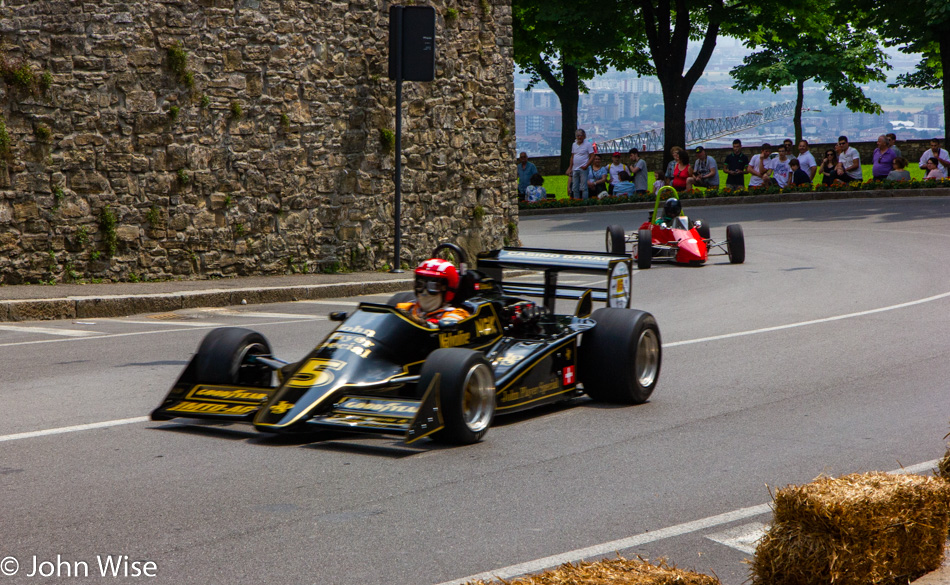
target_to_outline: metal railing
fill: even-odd
[[[796,102],[790,101],[784,103],[730,117],[697,119],[686,122],[686,147],[702,143],[709,140],[732,134],[773,121],[793,116]],[[662,151],[664,147],[665,133],[664,129],[656,129],[596,143],[599,152],[625,152],[634,147],[642,150],[645,144],[647,151]]]

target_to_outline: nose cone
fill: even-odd
[[[690,234],[679,241],[678,250],[676,258],[677,262],[687,263],[704,262],[707,258],[707,248],[705,242],[693,234]]]

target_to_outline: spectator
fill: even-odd
[[[748,170],[751,175],[749,183],[749,187],[756,187],[768,184],[770,179],[770,174],[772,171],[773,163],[770,158],[771,150],[771,145],[765,142],[761,147],[761,153],[753,156],[748,166]]]
[[[926,180],[939,180],[945,178],[944,175],[939,171],[940,163],[937,157],[930,157],[926,164],[926,169],[927,173],[924,178]]]
[[[849,178],[848,182],[859,182],[863,181],[863,177],[860,160],[860,156],[858,152],[855,148],[849,146],[849,142],[847,136],[839,136],[838,140],[838,144],[840,148],[839,161]]]
[[[772,183],[783,189],[788,185],[791,178],[792,170],[789,163],[788,152],[788,147],[784,144],[777,146],[778,152],[778,157],[773,160],[773,178]]]
[[[570,189],[572,198],[588,200],[588,169],[594,154],[594,150],[593,145],[586,141],[586,132],[582,129],[578,129],[575,134],[576,140],[572,145],[572,153],[569,162],[567,174],[571,177],[570,182]]]
[[[644,194],[647,192],[648,180],[648,174],[646,162],[639,158],[639,151],[635,148],[631,148],[629,152],[629,164],[628,171],[632,176],[636,194]]]
[[[877,146],[872,156],[872,177],[874,181],[884,181],[893,169],[893,162],[896,157],[893,150],[887,145],[887,139],[886,135],[880,135],[877,139]]]
[[[601,196],[602,194],[606,195],[607,188],[606,184],[609,177],[607,168],[602,166],[601,162],[601,158],[599,154],[594,154],[588,174],[588,187],[589,197]]]
[[[924,152],[920,159],[919,165],[921,169],[927,170],[927,163],[930,158],[937,158],[937,169],[941,174],[941,178],[947,178],[948,174],[948,167],[950,167],[950,156],[946,150],[940,148],[938,140],[935,138],[930,140],[930,149]]]
[[[608,175],[607,191],[611,196],[613,193],[613,187],[619,180],[619,173],[622,171],[628,171],[628,167],[621,162],[621,152],[614,152],[612,155],[612,161],[607,165]]]
[[[548,196],[543,186],[544,181],[543,176],[539,173],[535,173],[530,180],[530,185],[526,188],[525,197],[525,201],[530,202],[540,201]]]
[[[621,171],[618,175],[618,181],[614,186],[614,196],[631,196],[635,191],[635,184],[630,180],[631,178],[627,171]]]
[[[888,141],[888,145],[894,152],[896,157],[901,157],[902,155],[901,151],[896,145],[897,139],[896,134],[892,133],[888,133],[886,136]]]
[[[838,162],[837,155],[834,149],[828,149],[820,167],[822,175],[822,184],[825,185],[844,184],[844,181],[839,177],[838,172],[839,168],[843,174],[843,170]]]
[[[908,161],[899,155],[893,162],[893,169],[887,176],[885,180],[888,181],[908,181],[911,179],[909,171],[906,170],[906,166],[908,165]]]
[[[794,158],[789,161],[789,165],[791,169],[791,186],[807,186],[812,184],[812,178],[801,168],[800,161]]]
[[[741,150],[742,146],[740,140],[736,139],[732,145],[733,152],[726,156],[725,161],[725,172],[727,175],[725,188],[728,190],[737,189],[743,189],[745,185],[744,175],[748,172],[749,158]]]
[[[673,175],[671,181],[671,186],[679,192],[684,192],[690,187],[688,179],[692,177],[692,170],[690,166],[688,153],[685,150],[681,149],[674,154],[676,161],[673,170]]]
[[[693,176],[688,179],[689,189],[691,192],[693,187],[713,188],[719,188],[719,182],[718,169],[714,159],[706,153],[702,146],[698,146],[695,150],[696,155],[696,159],[693,166]]]
[[[529,161],[526,152],[521,152],[519,156],[517,167],[518,175],[518,188],[519,200],[524,200],[526,191],[531,179],[538,171],[535,164]]]
[[[786,148],[786,153],[788,157],[792,157],[793,155],[793,141],[790,139],[785,139],[784,138],[783,143]]]
[[[803,139],[799,142],[798,147],[799,153],[797,157],[801,170],[808,174],[813,183],[818,167],[817,163],[814,157],[810,152],[810,147],[808,141]]]
[[[670,185],[673,177],[673,170],[677,160],[676,156],[679,151],[682,150],[680,146],[674,146],[670,149],[670,153],[673,159],[668,164],[665,173],[661,179],[658,175],[654,185],[654,193],[656,193],[661,187]]]

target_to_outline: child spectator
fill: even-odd
[[[801,169],[801,166],[797,158],[794,158],[789,161],[789,165],[791,169],[791,173],[790,182],[792,186],[806,186],[811,184],[812,180],[808,173]]]
[[[525,201],[530,202],[539,201],[546,198],[546,191],[542,185],[544,181],[543,176],[539,173],[535,173],[530,179],[530,184],[525,191]]]
[[[631,196],[635,191],[635,186],[631,179],[630,174],[626,171],[621,171],[618,176],[618,181],[616,185],[614,185],[614,196]]]

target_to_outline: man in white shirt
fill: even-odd
[[[941,174],[943,178],[948,178],[948,167],[950,167],[950,157],[947,150],[940,148],[939,141],[935,138],[930,141],[930,149],[926,150],[921,156],[919,165],[921,169],[926,169],[926,164],[929,159],[933,157],[938,159],[937,169]]]
[[[807,140],[804,139],[799,142],[798,147],[799,154],[797,157],[801,170],[808,174],[813,182],[817,171],[817,164],[813,156],[810,152],[810,148]]]
[[[863,177],[860,160],[860,156],[858,152],[855,148],[849,146],[849,142],[846,136],[839,136],[838,141],[838,145],[840,150],[839,161],[842,165],[851,182],[859,182],[863,181]]]
[[[751,175],[749,183],[749,188],[766,185],[770,182],[770,174],[774,165],[772,160],[769,158],[771,153],[771,145],[766,143],[761,146],[761,153],[753,156],[748,165],[748,171]]]
[[[588,170],[590,163],[593,159],[594,151],[593,145],[586,141],[586,132],[582,129],[576,130],[576,141],[572,145],[572,152],[568,167],[567,173],[571,178],[570,188],[573,198],[588,199]]]

